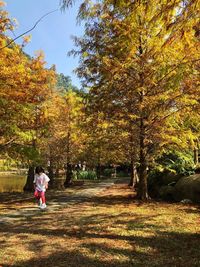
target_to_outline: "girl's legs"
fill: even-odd
[[[45,196],[45,192],[41,192],[41,197],[42,203],[40,207],[41,209],[45,209],[46,207],[46,201]]]
[[[35,189],[34,195],[37,200],[41,199],[40,198],[40,192],[39,192],[36,190]]]
[[[36,190],[34,193],[34,195],[39,202],[40,203],[38,203],[40,208],[43,209],[47,208],[46,207],[46,203],[45,192],[41,192]]]
[[[41,192],[40,196],[41,195],[42,204],[46,204],[45,192]]]
[[[42,198],[41,193],[43,193],[37,190],[35,190],[34,195],[35,197],[38,201],[38,205],[41,206],[41,205],[43,202],[42,203]]]

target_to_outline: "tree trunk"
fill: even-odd
[[[70,130],[68,131],[67,140],[67,146],[66,161],[67,161],[65,166],[66,174],[66,179],[64,183],[64,186],[67,187],[71,185],[72,181],[72,166],[70,162],[71,161],[70,158],[70,139],[71,133],[70,135]]]
[[[199,147],[198,138],[195,142],[194,153],[194,163],[196,166],[199,162]]]
[[[50,186],[53,186],[54,184],[54,166],[55,168],[54,164],[53,149],[51,145],[49,145],[49,158],[47,166],[48,174],[48,175],[50,179],[50,183],[49,181]]]
[[[139,75],[140,77],[140,84],[141,88],[140,97],[140,129],[139,133],[140,145],[140,150],[139,161],[140,165],[139,170],[139,186],[137,194],[137,197],[143,201],[144,201],[148,200],[148,196],[147,181],[147,157],[145,145],[145,139],[146,135],[145,128],[145,119],[146,115],[144,103],[145,92],[144,87],[144,82],[143,63],[142,59],[143,53],[143,46],[142,37],[140,34],[139,39],[139,45],[138,50],[141,57],[141,71]],[[139,25],[142,25],[141,18],[139,15]]]
[[[134,176],[133,165],[131,162],[131,177],[128,185],[130,186],[134,186]]]
[[[135,163],[134,165],[135,160],[133,159],[135,159],[134,154],[134,149],[133,134],[133,130],[131,126],[130,131],[130,151],[131,155],[130,153],[131,159],[131,176],[129,184],[129,186],[134,186],[134,179],[135,181],[134,173],[134,169]]]
[[[101,153],[99,148],[98,151],[98,162],[96,170],[97,175],[97,179],[100,179],[101,175]]]
[[[147,167],[145,162],[143,162],[142,164],[141,162],[139,173],[139,186],[137,194],[138,198],[142,200],[143,201],[147,201],[149,199],[147,185]]]
[[[132,160],[131,163],[131,178],[129,184],[130,187],[131,185],[134,189],[135,187],[138,183],[139,182],[139,178],[138,176],[136,167],[134,162]]]
[[[56,167],[55,173],[55,177],[58,178],[59,178],[60,174],[60,170],[59,167]]]
[[[69,163],[67,163],[66,168],[66,179],[64,183],[65,188],[66,187],[69,187],[71,185],[72,181],[72,176],[73,174],[72,169],[72,165]]]
[[[100,179],[101,175],[101,166],[102,165],[98,164],[96,170],[97,175],[97,179]]]
[[[48,177],[50,178],[50,182],[49,182],[51,187],[52,185],[53,187],[54,181],[54,176],[53,167],[51,163],[50,162],[50,166],[48,166],[47,170],[48,168]]]
[[[196,148],[194,148],[194,163],[196,166],[199,162],[198,161],[198,149]]]
[[[144,142],[145,132],[144,122],[143,118],[141,118],[140,123],[140,156],[139,163],[140,161],[139,174],[139,186],[137,194],[138,198],[144,201],[148,200],[149,196],[148,196],[147,177],[147,163],[145,146]]]
[[[34,166],[29,166],[29,168],[27,176],[27,180],[25,185],[23,189],[25,191],[33,191],[34,189],[34,183],[33,185],[34,177]]]

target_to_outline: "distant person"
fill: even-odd
[[[84,160],[82,167],[82,171],[86,171],[86,162]]]
[[[45,194],[46,190],[48,187],[48,183],[50,180],[48,176],[44,173],[44,169],[42,167],[38,166],[35,170],[34,182],[33,180],[35,190],[34,195],[37,200],[38,200],[39,206],[41,209],[45,209],[46,207],[46,201]]]
[[[81,170],[82,168],[81,162],[79,161],[77,168],[78,166],[78,170]]]

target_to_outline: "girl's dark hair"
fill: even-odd
[[[41,166],[37,166],[35,170],[35,173],[38,174],[45,172],[44,171],[44,170]]]

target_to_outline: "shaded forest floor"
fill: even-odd
[[[0,266],[27,267],[102,267],[107,266],[111,267],[148,266],[200,266],[200,205],[173,204],[153,201],[144,204],[134,199],[134,192],[125,184],[109,184],[99,187],[97,183],[82,187],[70,188],[63,191],[55,191],[49,190],[47,194],[48,204],[48,210],[43,212],[38,209],[30,193],[22,194],[0,194]]]

